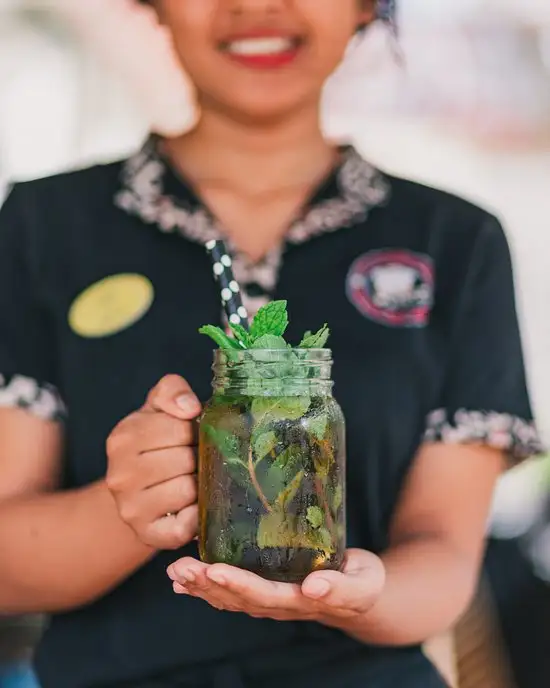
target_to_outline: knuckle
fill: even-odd
[[[177,391],[180,392],[184,392],[190,389],[190,386],[184,378],[175,374],[168,374],[161,379],[158,385],[158,390],[162,395],[173,394]]]
[[[124,446],[125,446],[127,439],[124,427],[123,427],[121,422],[108,436],[106,442],[106,450],[108,458],[111,460],[117,457]]]
[[[124,491],[126,481],[119,472],[112,470],[108,470],[105,477],[105,483],[108,490],[112,493],[118,494]]]
[[[157,386],[150,391],[147,397],[147,402],[152,408],[157,408],[160,402],[161,398],[160,387]]]
[[[161,379],[160,384],[166,386],[172,387],[176,385],[181,386],[183,382],[186,386],[187,384],[186,380],[182,377],[176,374],[167,374]]]
[[[131,525],[136,528],[138,522],[141,515],[137,503],[132,499],[124,499],[119,501],[117,505],[120,517],[126,524]]]
[[[106,449],[108,458],[112,460],[117,458],[123,453],[133,444],[134,440],[136,427],[141,421],[142,414],[135,412],[121,420],[113,429],[108,436],[106,442]]]

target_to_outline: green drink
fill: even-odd
[[[223,562],[247,569],[272,580],[300,582],[312,571],[341,568],[345,550],[345,431],[343,414],[332,396],[331,351],[323,347],[329,334],[326,328],[314,335],[308,333],[299,347],[291,348],[282,337],[286,323],[286,303],[276,302],[259,311],[249,333],[237,328],[235,344],[225,341],[224,334],[209,328],[203,329],[222,346],[214,355],[213,394],[201,417],[199,447],[199,468],[200,556],[207,563]]]

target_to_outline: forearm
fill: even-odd
[[[15,614],[34,612],[57,612],[81,606],[101,597],[142,565],[153,555],[153,551],[141,543],[130,528],[119,518],[114,501],[102,481],[80,490],[28,497],[7,501],[0,506],[0,613]]]
[[[434,536],[406,542],[391,549],[382,557],[386,568],[386,585],[378,602],[363,616],[350,622],[344,621],[340,627],[346,633],[365,643],[380,645],[403,646],[421,643],[451,627],[465,610],[473,594],[477,580],[476,568],[467,557],[460,554],[442,538]]]

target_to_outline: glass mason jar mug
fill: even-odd
[[[332,352],[327,349],[289,349],[216,350],[214,361],[213,394],[201,417],[199,439],[199,504],[200,524],[199,547],[201,559],[208,563],[222,562],[246,569],[268,579],[287,582],[300,582],[313,571],[341,568],[345,547],[345,425],[342,411],[332,395]]]

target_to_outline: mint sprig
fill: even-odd
[[[249,333],[242,325],[230,324],[230,328],[234,336],[242,348],[248,348],[251,342],[251,337]]]
[[[279,301],[274,301],[259,309],[250,327],[250,336],[253,341],[265,335],[272,335],[282,337],[287,329],[288,324],[287,301],[283,300]]]
[[[326,344],[330,335],[330,331],[326,323],[317,333],[313,334],[311,332],[307,332],[300,343],[299,348],[311,349],[316,348],[323,348]]]
[[[293,347],[283,338],[289,323],[286,299],[271,302],[259,309],[248,331],[241,325],[230,324],[231,337],[219,327],[212,325],[207,325],[200,328],[199,332],[212,338],[219,347],[224,350],[263,349],[281,349]],[[297,348],[305,349],[324,348],[331,333],[326,323],[317,333],[306,332]]]
[[[233,350],[242,348],[239,344],[237,340],[231,338],[219,327],[211,325],[205,325],[199,329],[199,333],[204,334],[212,338],[220,348]]]

